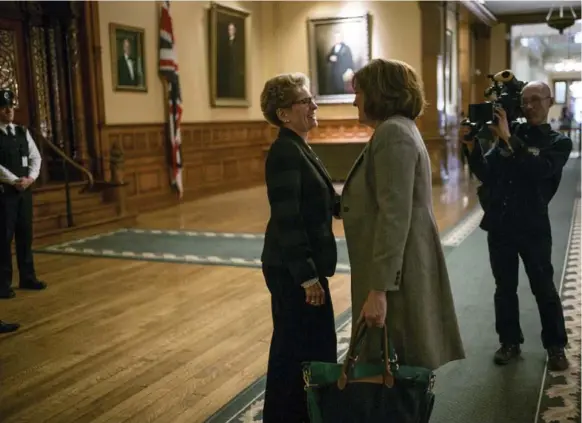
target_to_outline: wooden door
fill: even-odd
[[[29,97],[29,87],[30,81],[28,72],[27,55],[24,39],[23,25],[23,21],[0,18],[0,88],[10,88],[16,95],[17,101],[17,105],[15,109],[15,122],[19,124],[26,125],[30,125],[31,115]]]

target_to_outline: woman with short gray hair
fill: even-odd
[[[307,142],[309,132],[317,126],[317,106],[309,90],[309,79],[299,72],[277,76],[267,81],[261,95],[261,108],[266,121],[279,128],[278,136],[271,146],[266,159],[265,176],[271,215],[266,230],[262,258],[262,269],[271,297],[273,328],[269,357],[263,417],[263,423],[309,423],[309,418],[302,374],[302,363],[309,361],[335,362],[337,358],[337,346],[332,302],[327,278],[334,275],[337,262],[337,251],[332,226],[333,213],[339,200],[326,169]]]

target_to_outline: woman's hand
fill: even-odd
[[[387,313],[387,304],[386,293],[382,291],[370,291],[362,309],[361,315],[366,321],[368,327],[376,327],[381,328],[384,326]]]
[[[317,283],[305,288],[306,302],[307,303],[313,306],[322,306],[325,302],[325,293],[319,281]]]

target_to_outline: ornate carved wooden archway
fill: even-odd
[[[24,1],[2,1],[0,7],[0,87],[11,87],[17,95],[16,122],[29,126],[35,133],[44,135],[46,139],[56,145],[71,159],[79,165],[98,174],[98,141],[93,135],[99,132],[92,130],[97,125],[90,107],[96,102],[91,60],[93,52],[88,48],[93,35],[88,32],[92,30],[86,24],[92,5],[88,2]],[[46,165],[42,167],[40,184],[63,181],[62,159],[55,149],[49,149],[37,140]],[[74,179],[81,178],[81,172],[69,174]],[[90,105],[88,111],[84,104]]]

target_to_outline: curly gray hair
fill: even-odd
[[[279,118],[277,114],[277,110],[287,108],[292,106],[293,102],[297,100],[299,90],[304,86],[309,86],[309,79],[305,74],[296,72],[277,75],[266,82],[260,97],[261,110],[266,120],[274,126],[280,127],[284,124]]]

